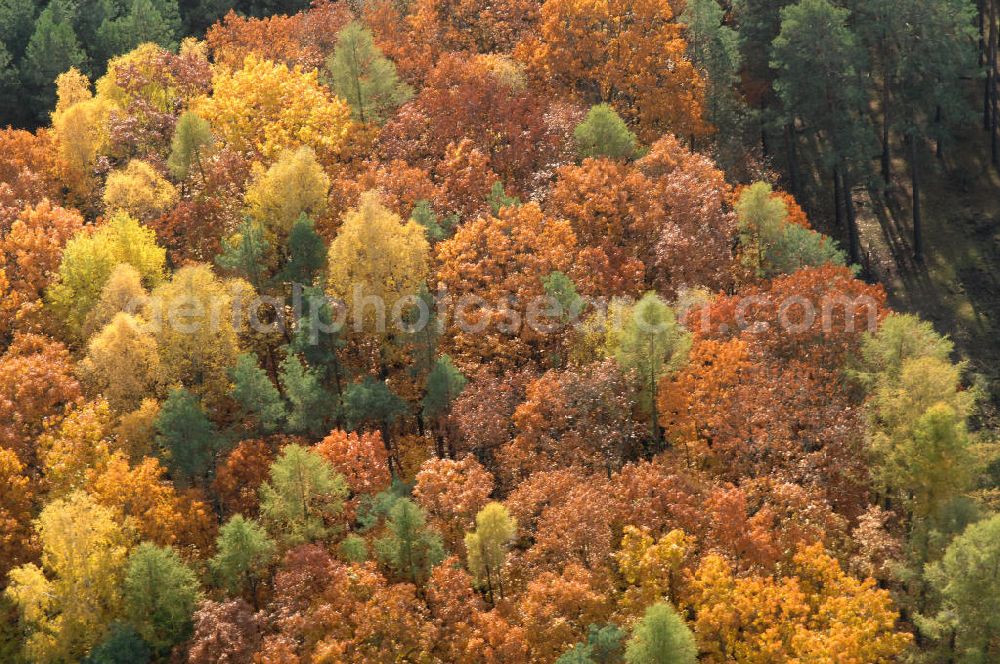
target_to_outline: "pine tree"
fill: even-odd
[[[744,263],[761,278],[771,278],[783,274],[790,274],[804,267],[819,267],[827,264],[846,265],[846,257],[833,240],[813,230],[788,222],[788,208],[783,200],[774,196],[770,184],[758,182],[745,189],[736,204],[740,244]]]
[[[96,51],[106,59],[130,51],[141,44],[149,42],[158,44],[169,49],[175,48],[181,28],[177,0],[132,0],[125,15],[112,19],[106,19],[97,31]]]
[[[20,61],[35,28],[37,6],[33,0],[3,0],[0,4],[0,41],[9,55],[12,63]]]
[[[427,199],[417,200],[410,217],[425,229],[428,241],[433,244],[449,237],[458,223],[458,216],[453,214],[440,220]]]
[[[688,54],[694,64],[703,72],[706,82],[705,105],[706,119],[718,130],[715,139],[716,153],[723,161],[723,166],[735,165],[739,156],[736,152],[742,145],[746,110],[737,90],[741,60],[739,48],[739,34],[725,22],[725,11],[718,0],[689,0],[679,19],[686,27]]]
[[[466,384],[466,379],[453,363],[449,355],[442,355],[436,361],[427,379],[425,395],[422,404],[425,417],[432,418],[439,416],[447,409],[453,400],[459,396]]]
[[[346,481],[322,455],[299,445],[287,445],[282,451],[278,459],[271,465],[268,482],[260,487],[261,515],[283,542],[291,545],[323,539],[334,530],[334,520],[343,511],[343,504],[348,492]]]
[[[214,140],[209,123],[192,111],[186,111],[177,121],[171,143],[171,151],[166,164],[177,180],[184,180],[188,177],[192,165],[196,166],[200,175],[204,180],[203,152],[211,146]]]
[[[439,458],[444,455],[444,432],[445,426],[444,419],[453,402],[461,393],[465,387],[467,380],[453,363],[449,355],[441,355],[435,362],[427,377],[424,397],[422,401],[422,409],[424,418],[432,423],[435,434]]]
[[[626,647],[624,661],[628,664],[695,664],[697,660],[697,648],[694,637],[689,628],[670,604],[662,602],[649,607],[640,621],[635,627]]]
[[[246,415],[254,417],[261,433],[269,434],[277,430],[286,417],[285,406],[280,394],[265,371],[259,367],[257,360],[252,354],[241,354],[238,358],[236,366],[230,371],[230,376],[234,384],[231,395],[243,408]]]
[[[832,5],[828,0],[804,0],[781,11],[781,32],[773,42],[771,65],[778,72],[774,87],[783,104],[786,122],[791,126],[797,118],[816,141],[827,147],[820,156],[834,186],[838,221],[842,209],[845,213],[844,221],[848,232],[848,252],[852,263],[860,263],[860,250],[852,196],[856,176],[867,162],[873,138],[866,111],[867,99],[860,74],[867,66],[866,54],[859,41],[848,25],[849,11]],[[789,148],[795,150],[795,139],[791,138]]]
[[[388,448],[392,449],[391,425],[409,410],[406,402],[393,392],[385,382],[368,375],[361,382],[351,385],[344,393],[344,407],[347,423],[353,430],[366,423],[370,423],[380,428],[384,442]]]
[[[376,542],[376,550],[381,560],[401,578],[409,582],[420,585],[426,581],[430,574],[432,567],[445,558],[445,552],[440,535],[426,526],[423,510],[406,497],[395,502],[386,521],[387,535]]]
[[[286,428],[290,433],[307,434],[318,436],[329,431],[329,421],[337,416],[337,405],[331,395],[323,386],[316,371],[303,365],[299,358],[289,352],[281,365],[280,381],[291,408],[288,414]]]
[[[607,157],[613,159],[629,159],[635,156],[638,146],[636,136],[608,103],[592,106],[583,122],[575,128],[574,133],[578,153],[581,158],[594,157]]]
[[[611,624],[601,627],[593,624],[589,626],[587,642],[576,644],[556,661],[556,664],[620,664],[624,652],[624,640],[626,633],[615,625]]]
[[[356,21],[347,25],[338,35],[336,48],[327,63],[335,92],[348,102],[356,119],[363,123],[381,123],[396,108],[412,96],[412,89],[398,78],[395,65],[383,55],[381,51],[374,43],[371,32],[360,23]]]
[[[15,114],[18,106],[14,101],[19,84],[19,76],[11,54],[2,40],[0,38],[0,121]]]
[[[130,623],[144,640],[160,653],[167,653],[172,646],[189,638],[192,630],[192,618],[200,593],[197,577],[172,548],[159,547],[146,541],[129,555],[123,587],[126,614]]]
[[[564,272],[554,271],[542,280],[544,289],[547,295],[555,300],[560,310],[559,320],[563,324],[576,321],[587,304],[579,295],[574,283]]]
[[[198,35],[205,34],[206,30],[215,23],[221,20],[232,7],[232,3],[227,0],[179,0],[179,5],[183,22],[183,33],[189,35]]]
[[[522,203],[518,197],[508,195],[502,182],[497,181],[492,184],[490,192],[487,197],[487,202],[494,216],[499,215],[502,208],[519,206]]]
[[[248,593],[256,610],[258,607],[257,590],[261,581],[266,578],[269,566],[273,559],[276,549],[275,543],[258,523],[241,515],[234,515],[220,530],[216,543],[217,553],[209,562],[209,567],[220,583],[232,593]]]
[[[690,343],[690,337],[679,324],[672,309],[651,291],[645,295],[630,311],[611,351],[621,367],[635,372],[639,388],[639,406],[649,418],[651,438],[656,442],[660,442],[662,438],[656,401],[656,391],[661,377],[669,370],[679,368],[686,358]]]
[[[167,464],[176,481],[183,482],[203,480],[213,467],[214,455],[221,446],[221,439],[214,425],[207,417],[202,409],[197,397],[182,387],[172,390],[162,405],[155,424],[157,432],[157,442],[167,455]]]
[[[346,562],[351,563],[364,563],[368,558],[368,546],[366,540],[362,537],[356,534],[351,534],[344,538],[339,544],[337,548],[339,557]]]
[[[424,378],[432,371],[437,360],[437,350],[443,331],[443,324],[437,313],[437,303],[425,284],[422,284],[417,294],[420,303],[404,315],[405,334],[404,341],[408,348],[408,353],[411,358],[410,373],[415,379]],[[424,319],[424,311],[427,315]]]
[[[82,664],[147,664],[152,661],[153,654],[149,646],[136,631],[132,626],[114,622],[111,626],[105,639],[93,649],[87,657],[82,660]]]
[[[57,76],[73,67],[80,67],[86,60],[86,54],[82,48],[73,27],[74,15],[73,6],[66,0],[52,0],[39,16],[35,24],[35,29],[27,45],[20,69],[23,83],[32,92],[40,121],[55,104],[55,87],[54,82]]]
[[[973,3],[963,0],[873,0],[854,3],[858,33],[870,53],[874,71],[879,75],[870,78],[877,82],[881,119],[881,172],[886,185],[891,181],[892,135],[895,131],[903,136],[910,170],[914,256],[922,260],[923,248],[921,192],[921,145],[929,138],[936,140],[939,153],[943,144],[950,139],[956,130],[974,118],[974,113],[966,98],[965,81],[978,75],[974,49],[968,46],[976,39]]]
[[[346,372],[339,358],[338,351],[346,345],[341,335],[341,327],[336,323],[333,309],[330,300],[321,287],[317,286],[302,290],[302,312],[296,321],[292,341],[289,348],[292,353],[300,354],[305,360],[318,374],[321,384],[331,391],[334,399],[331,419],[339,423],[342,411],[342,395],[346,378]]]
[[[287,261],[279,276],[280,280],[287,283],[309,286],[313,285],[326,262],[327,250],[322,238],[315,230],[315,223],[303,213],[299,217],[292,226],[286,244]]]
[[[591,656],[591,650],[588,644],[582,643],[577,643],[569,650],[562,655],[556,660],[555,664],[595,664],[595,660]]]
[[[255,221],[246,218],[241,225],[237,233],[223,243],[223,251],[216,259],[216,263],[222,268],[246,279],[255,289],[260,290],[265,283],[266,271],[266,260],[270,246],[265,237],[263,228]]]

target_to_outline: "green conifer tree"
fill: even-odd
[[[346,481],[322,455],[299,445],[287,445],[271,466],[268,480],[260,489],[262,517],[281,541],[289,545],[321,540],[335,530],[335,519],[341,514],[348,491]]]
[[[258,601],[258,589],[261,582],[267,578],[268,570],[276,551],[276,546],[263,527],[252,519],[248,519],[240,515],[234,515],[220,530],[216,542],[217,553],[209,562],[209,567],[220,584],[233,593],[249,595],[255,609],[259,608]]]
[[[259,432],[269,434],[277,430],[285,419],[286,413],[285,405],[280,394],[265,371],[259,367],[257,360],[252,354],[241,354],[238,358],[236,366],[230,370],[230,377],[233,382],[233,388],[230,394],[242,407],[245,415],[254,417]]]
[[[628,664],[695,664],[697,660],[697,646],[693,635],[688,627],[672,606],[664,601],[650,606],[634,629],[632,635],[627,643],[624,660]]]
[[[198,398],[184,388],[176,388],[171,391],[162,405],[155,424],[158,445],[166,453],[168,466],[174,479],[183,483],[203,480],[213,468],[215,454],[221,447],[222,440],[215,426],[207,417],[202,409]]]
[[[398,78],[395,65],[383,55],[380,49],[375,45],[371,32],[360,23],[356,21],[349,24],[339,33],[335,50],[326,63],[332,79],[334,91],[348,102],[356,119],[361,122],[381,123],[396,108],[412,96],[412,89]]]
[[[386,523],[387,535],[376,542],[376,550],[380,558],[398,577],[415,584],[423,584],[429,577],[432,567],[444,559],[445,553],[440,535],[426,525],[424,512],[409,499],[403,498],[394,503]]]
[[[166,654],[174,646],[190,637],[192,630],[192,617],[200,597],[199,583],[196,576],[173,549],[160,547],[146,541],[131,553],[128,560],[123,587],[126,614],[130,623],[145,642],[162,654]]]
[[[591,108],[583,122],[575,128],[574,133],[578,153],[581,158],[594,157],[607,157],[613,159],[629,159],[636,155],[638,147],[637,137],[609,104],[599,104]]]
[[[20,67],[22,82],[32,95],[37,111],[38,120],[44,121],[55,103],[55,80],[57,76],[73,67],[79,67],[85,63],[87,58],[74,29],[75,10],[69,0],[52,0],[39,16],[27,46]]]
[[[186,111],[177,121],[171,143],[171,151],[167,161],[167,165],[174,177],[180,180],[185,180],[188,176],[193,165],[204,180],[203,152],[211,146],[214,140],[209,123],[192,111]]]
[[[303,213],[293,224],[290,230],[286,245],[287,260],[279,276],[280,280],[287,283],[312,286],[326,263],[327,257],[327,249],[322,238],[315,230],[315,223]]]

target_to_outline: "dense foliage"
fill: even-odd
[[[1000,660],[996,448],[972,423],[978,402],[950,341],[918,318],[890,310],[882,287],[862,279],[851,189],[874,174],[875,119],[887,154],[895,137],[947,145],[948,128],[964,121],[958,81],[976,69],[974,7],[963,0],[749,2],[441,0],[237,5],[169,0],[88,3],[0,0],[0,114],[39,129],[0,131],[0,660],[15,662],[321,662],[800,663],[983,662]],[[843,249],[797,201],[809,196],[805,173],[831,183],[847,240]],[[778,141],[782,178],[765,168]]]

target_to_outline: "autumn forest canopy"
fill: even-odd
[[[985,174],[1000,164],[997,0],[313,0],[0,0],[0,199],[0,663],[224,663],[893,664],[1000,662],[1000,449],[992,423],[1000,396],[971,349],[896,301],[873,249],[871,217],[890,209],[887,237],[917,267],[934,248],[925,233],[924,206],[938,201],[922,184],[949,174],[948,156],[982,148]]]

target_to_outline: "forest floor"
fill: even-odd
[[[978,424],[992,428],[1000,424],[1000,171],[990,165],[988,140],[984,131],[962,138],[941,161],[928,151],[922,160],[922,176],[925,259],[921,262],[913,260],[909,170],[903,159],[894,161],[894,188],[884,197],[867,197],[860,203],[859,224],[863,250],[869,254],[871,275],[885,285],[891,305],[897,310],[913,312],[932,322],[939,332],[950,335],[958,352],[969,364],[967,379],[987,392],[988,398],[983,400]]]

